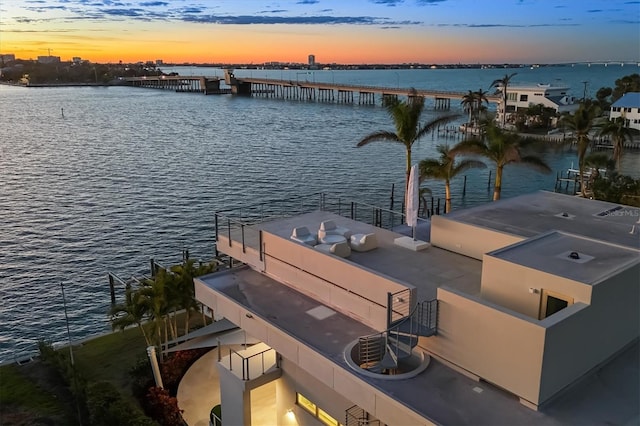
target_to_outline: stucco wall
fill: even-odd
[[[254,244],[255,247],[246,243],[245,242],[244,249],[241,240],[237,240],[232,236],[231,245],[226,233],[225,235],[220,234],[219,239],[217,243],[217,247],[220,252],[224,253],[233,258],[252,266],[256,270],[262,271],[263,267],[263,263],[260,259],[259,244]],[[255,237],[257,240],[258,236]]]
[[[309,295],[349,316],[355,317],[375,329],[382,330],[386,328],[386,309],[388,292],[393,293],[413,287],[354,264],[345,259],[318,251],[313,248],[264,232],[263,236],[264,248],[264,270],[266,274],[299,291]]]
[[[423,341],[429,351],[453,364],[505,389],[535,404],[538,402],[540,376],[542,367],[545,329],[539,325],[537,320],[472,296],[448,288],[440,287],[437,294],[439,302],[439,313],[438,334]]]
[[[556,393],[611,357],[640,336],[640,310],[639,306],[640,294],[639,285],[640,265],[636,265],[594,286],[591,305],[582,309],[574,308],[576,312],[572,313],[569,307],[540,322],[547,328],[540,395],[540,400],[545,401]]]
[[[538,319],[542,293],[542,288],[569,296],[576,302],[591,303],[592,286],[523,266],[489,255],[484,255],[482,266],[481,293],[482,298],[535,319]],[[536,292],[530,294],[529,288],[533,288]]]
[[[246,309],[224,295],[218,293],[213,297],[207,298],[216,304],[212,308],[216,309],[229,320],[244,329],[249,334],[261,340],[279,353],[285,360],[282,365],[283,377],[289,376],[296,383],[291,389],[304,389],[309,395],[323,401],[331,399],[351,401],[350,406],[356,404],[389,425],[402,425],[409,424],[418,426],[431,424],[430,422],[411,410],[401,406],[391,397],[380,391],[359,377],[353,372],[338,365],[288,334],[272,325],[266,320],[254,314],[248,317]],[[317,388],[323,390],[323,395],[319,395],[309,383],[314,385],[323,384]],[[332,408],[328,407],[326,411],[333,414]],[[339,403],[340,411],[345,403]],[[338,420],[343,421],[344,412]],[[314,378],[311,383],[308,378]],[[209,292],[216,292],[210,288]]]
[[[515,243],[523,240],[524,238],[484,228],[474,225],[465,224],[445,217],[436,215],[431,218],[431,244],[437,247],[441,248],[477,259],[482,260],[483,254]]]

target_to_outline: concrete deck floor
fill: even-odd
[[[589,424],[638,425],[640,409],[640,381],[638,344],[637,342],[601,369],[586,377],[565,393],[538,411],[534,411],[520,404],[517,398],[487,383],[475,381],[451,369],[434,359],[425,372],[413,378],[400,381],[393,381],[365,378],[369,383],[439,424],[452,425],[585,425]],[[322,355],[356,375],[344,361],[343,348],[359,336],[367,334],[368,327],[357,321],[339,313],[322,320],[315,319],[306,312],[318,306],[323,306],[319,302],[259,273],[244,267],[200,278],[206,284],[234,299],[254,314],[318,351]]]

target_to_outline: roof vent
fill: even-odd
[[[570,220],[575,218],[576,216],[567,212],[562,212],[557,214],[554,216],[564,219],[568,219]]]
[[[587,254],[572,250],[566,251],[554,256],[557,258],[572,262],[581,264],[586,263],[594,259],[594,256],[587,255]]]

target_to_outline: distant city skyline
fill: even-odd
[[[65,61],[78,57],[95,62],[134,62],[161,59],[167,63],[244,63],[283,62],[306,63],[311,54],[319,64],[338,63],[350,64],[369,63],[552,63],[614,61],[640,61],[640,0],[498,0],[487,2],[468,0],[304,0],[281,1],[243,0],[168,0],[162,1],[146,0],[125,2],[113,0],[0,0],[0,54],[12,54],[21,59],[35,59],[39,56],[54,55]]]

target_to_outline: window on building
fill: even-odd
[[[516,101],[517,99],[517,93],[513,92],[507,94],[507,100],[510,101]]]
[[[528,101],[528,95],[524,94],[522,95],[520,95],[520,102],[524,102]]]
[[[625,108],[625,112],[630,113],[631,113],[632,109],[633,108]]]
[[[315,417],[321,422],[327,426],[344,426],[340,423],[328,413],[320,408],[314,403],[300,393],[296,393],[296,401],[297,405],[301,406],[304,410],[308,412]]]
[[[339,426],[339,422],[323,410],[319,408],[318,407],[318,412],[317,416],[319,420],[323,423],[328,426]]]
[[[313,415],[316,416],[317,412],[317,408],[315,404],[299,393],[296,394],[297,404],[299,405]]]

